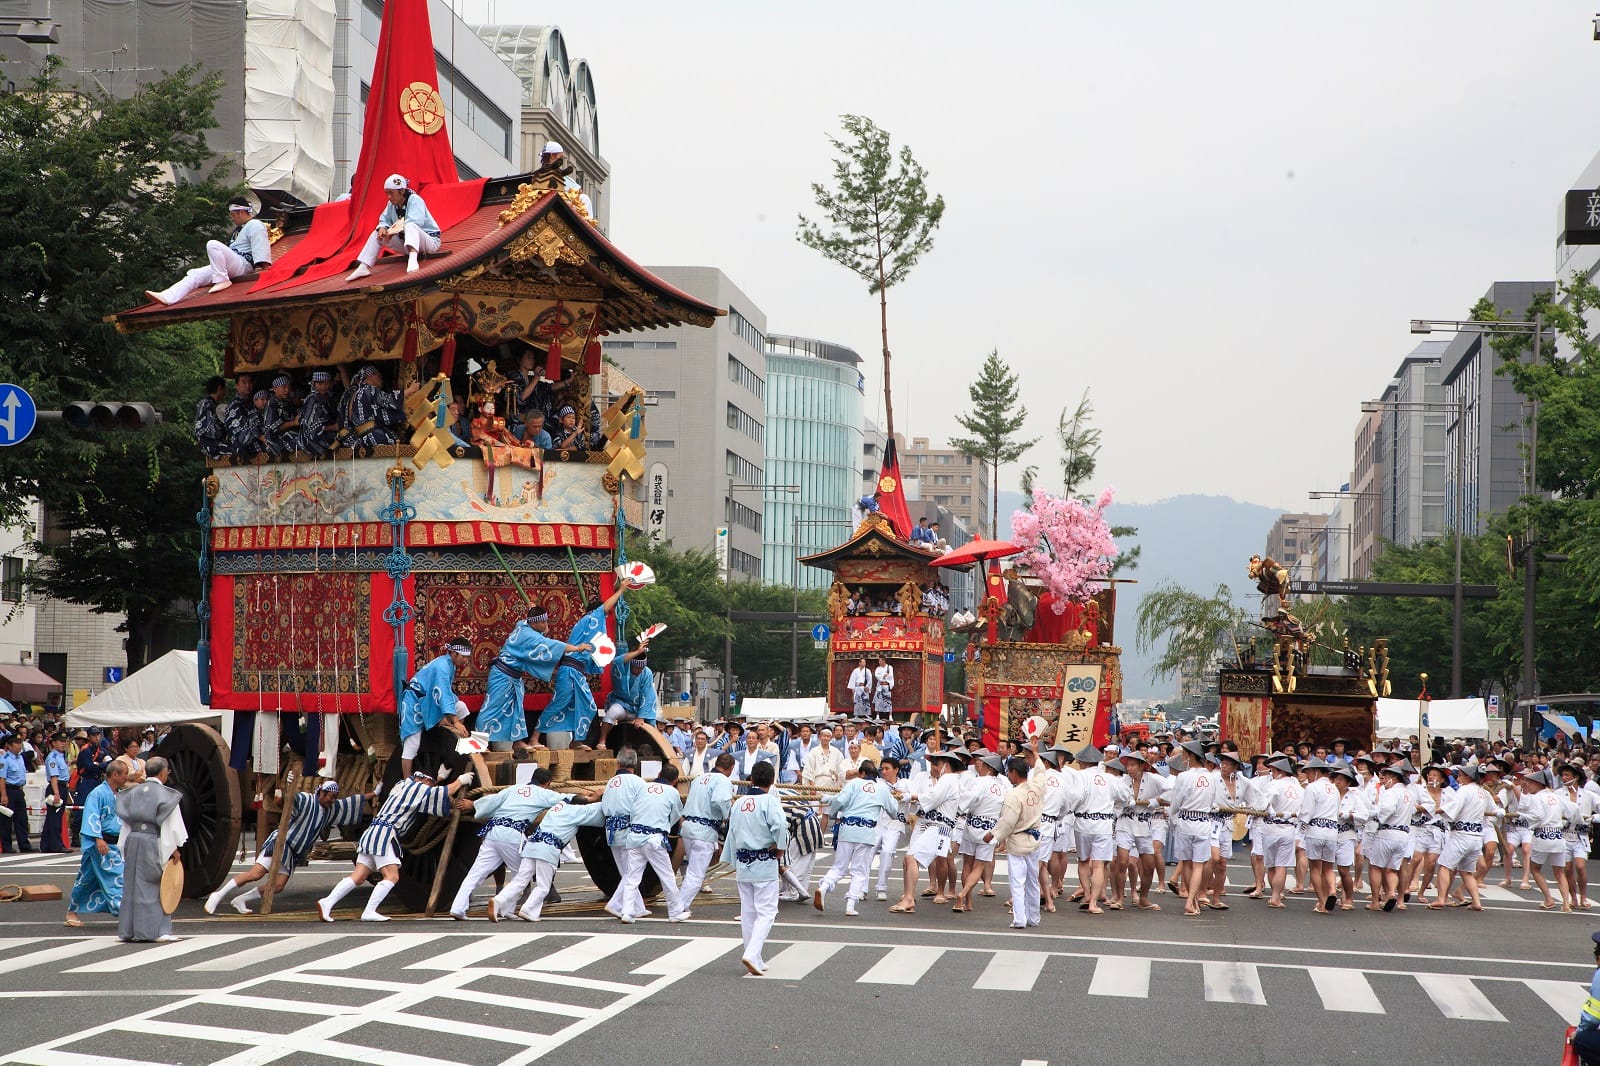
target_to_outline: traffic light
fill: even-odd
[[[143,402],[93,402],[81,401],[67,404],[62,408],[62,420],[72,429],[87,430],[91,429],[104,430],[120,429],[134,431],[142,430],[162,421],[162,416],[151,404]]]

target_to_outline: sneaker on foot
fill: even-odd
[[[821,887],[817,887],[813,892],[812,902],[815,910],[822,913],[825,909],[825,901],[828,893],[828,889]]]
[[[406,269],[406,273],[415,273],[419,268],[418,253],[412,251],[408,257],[408,264]]]
[[[524,909],[519,909],[516,913],[517,917],[525,921],[532,922],[541,922],[543,917],[535,915]]]
[[[674,916],[669,916],[668,921],[672,923],[680,923],[689,920],[692,916],[692,912],[685,910]]]
[[[369,276],[371,272],[369,267],[364,264],[360,264],[346,276],[346,281],[354,281]]]
[[[853,899],[848,899],[844,913],[847,916],[859,916]]]

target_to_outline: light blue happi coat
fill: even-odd
[[[587,736],[598,711],[585,675],[602,673],[588,654],[579,656],[569,655],[562,659],[555,673],[554,693],[537,723],[541,732],[570,732],[579,743]],[[606,614],[603,606],[592,609],[577,621],[565,643],[571,645],[590,643],[605,630]]]
[[[733,803],[721,858],[734,867],[736,882],[753,882],[774,881],[778,879],[781,859],[788,845],[788,825],[780,799],[775,792],[738,797]]]
[[[490,741],[507,742],[525,738],[528,734],[526,718],[523,710],[524,694],[523,674],[529,674],[545,681],[551,680],[565,650],[566,643],[537,632],[523,619],[513,627],[489,672],[485,700],[475,720],[475,730],[488,734]]]
[[[444,653],[420,667],[401,693],[399,722],[401,740],[436,726],[444,716],[456,714],[457,697],[453,687],[455,668],[450,653]]]

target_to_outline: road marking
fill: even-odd
[[[408,964],[405,968],[409,970],[436,970],[447,971],[482,963],[498,955],[539,939],[544,934],[536,933],[503,933],[477,937],[463,947],[448,951],[440,955]]]
[[[765,980],[801,980],[839,951],[844,945],[840,943],[813,941],[794,942],[769,961]]]
[[[1569,1021],[1577,1016],[1588,996],[1588,986],[1576,982],[1537,980],[1529,980],[1522,982],[1562,1018]]]
[[[114,937],[90,937],[70,940],[55,947],[19,955],[0,954],[0,975],[106,948],[120,946]],[[7,941],[0,945],[0,952],[4,952],[13,942]]]
[[[1533,902],[1530,898],[1522,896],[1511,890],[1495,885],[1480,885],[1480,896],[1483,900],[1497,902]]]
[[[167,961],[173,958],[216,946],[219,941],[230,941],[234,938],[216,935],[190,937],[179,941],[155,945],[131,952],[126,949],[112,958],[67,970],[68,974],[122,972],[129,969]]]
[[[573,972],[643,941],[644,937],[636,935],[612,934],[593,934],[584,940],[524,965],[519,969],[549,972]]]
[[[402,935],[397,934],[372,936],[367,943],[322,960],[307,963],[304,968],[321,971],[346,971],[365,966],[372,962],[422,945],[440,939],[444,934],[427,933]]]
[[[633,975],[646,976],[684,976],[719,958],[736,946],[741,946],[741,940],[734,938],[696,938],[687,941],[664,955],[630,971]]]
[[[1266,1000],[1260,981],[1258,969],[1254,964],[1234,962],[1203,962],[1204,997],[1207,1002],[1227,1002],[1266,1006]]]
[[[1449,1019],[1497,1022],[1506,1022],[1505,1018],[1488,1000],[1469,978],[1446,974],[1417,974],[1416,979],[1441,1012]]]
[[[1368,982],[1364,974],[1357,970],[1320,967],[1306,967],[1325,1010],[1356,1013],[1385,1014],[1385,1009]]]
[[[303,951],[326,949],[329,939],[325,934],[302,934],[279,938],[214,959],[204,961],[180,968],[180,972],[205,972],[238,970],[259,964],[292,957]]]
[[[1031,991],[1037,978],[1050,954],[1045,952],[1010,950],[995,951],[987,968],[974,984],[973,989]]]
[[[1144,999],[1148,998],[1151,969],[1151,960],[1127,956],[1100,956],[1088,991],[1089,995]]]
[[[915,985],[945,952],[945,948],[920,946],[900,946],[893,948],[859,979],[858,983],[898,985]]]

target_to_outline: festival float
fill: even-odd
[[[984,745],[993,749],[1000,738],[1026,741],[1040,737],[1077,749],[1088,744],[1102,746],[1109,741],[1113,713],[1122,693],[1121,650],[1114,641],[1116,592],[1110,569],[1118,552],[1103,514],[1113,496],[1107,489],[1093,502],[1036,491],[1029,508],[1012,515],[1012,541],[978,541],[940,559],[937,566],[987,564],[977,618],[966,628],[970,635],[966,653],[967,697],[981,727]],[[1016,563],[1002,569],[1002,558]]]
[[[375,365],[403,393],[406,422],[396,444],[335,448],[327,459],[297,452],[278,461],[211,461],[201,511],[200,686],[211,707],[235,712],[229,740],[203,725],[180,726],[158,752],[171,758],[191,836],[184,854],[187,896],[204,896],[225,880],[237,849],[242,809],[238,772],[254,771],[263,802],[257,836],[287,812],[289,795],[335,777],[348,795],[398,780],[396,697],[414,670],[459,635],[472,645],[470,666],[456,675],[456,690],[472,711],[483,701],[489,665],[528,604],[544,606],[557,637],[614,590],[625,556],[621,486],[642,476],[646,434],[639,390],[612,397],[602,394],[600,335],[682,324],[710,326],[721,311],[677,290],[631,261],[598,231],[560,166],[514,177],[458,181],[446,130],[424,0],[390,0],[385,9],[358,165],[349,199],[285,212],[272,223],[272,266],[170,306],[154,303],[110,316],[118,330],[132,332],[199,320],[227,323],[225,374]],[[578,411],[599,410],[605,447],[592,450],[529,449],[508,438],[489,407],[529,350]],[[385,202],[382,183],[391,172],[407,175],[443,229],[441,248],[408,274],[404,256],[385,256],[358,282],[345,276]],[[477,835],[432,819],[407,846],[398,897],[413,910],[454,889],[476,854]],[[532,751],[560,782],[602,782],[615,771],[604,750]],[[454,400],[472,404],[491,443],[463,445],[448,432],[447,407]],[[417,765],[467,765],[455,736],[440,727],[425,735]],[[610,739],[638,747],[645,760],[675,761],[675,752],[653,729],[640,725]],[[586,840],[582,851],[598,885],[615,885],[616,868],[602,840]],[[511,752],[485,752],[482,783],[513,784],[517,775]],[[626,648],[626,597],[607,621],[611,640]],[[524,709],[534,722],[550,686],[531,681]],[[602,672],[591,682],[603,707]]]
[[[1218,716],[1219,737],[1235,741],[1244,757],[1291,748],[1301,742],[1329,746],[1336,738],[1348,741],[1352,750],[1370,748],[1375,741],[1378,699],[1391,696],[1387,638],[1379,638],[1369,647],[1351,647],[1347,636],[1338,648],[1325,643],[1293,613],[1287,570],[1270,557],[1251,556],[1247,572],[1261,594],[1259,627],[1271,645],[1265,658],[1257,656],[1257,639],[1238,640],[1233,658],[1223,660],[1218,673],[1220,704]]]

